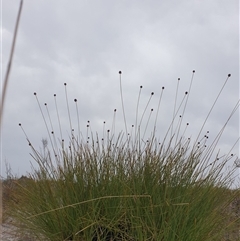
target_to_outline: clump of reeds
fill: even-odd
[[[228,162],[237,156],[231,154],[224,156],[214,155],[217,144],[227,124],[228,120],[212,143],[208,144],[208,133],[202,134],[203,128],[230,75],[226,79],[203,124],[200,128],[198,137],[193,140],[184,136],[188,122],[181,133],[182,128],[181,117],[176,125],[176,120],[180,113],[184,115],[195,71],[193,71],[190,87],[185,93],[179,105],[175,102],[173,116],[165,135],[160,141],[156,134],[156,127],[164,86],[160,95],[155,118],[150,107],[150,115],[145,116],[154,93],[152,92],[146,105],[143,110],[143,114],[139,116],[139,102],[142,89],[141,85],[137,103],[135,124],[129,128],[125,115],[121,77],[120,71],[120,85],[123,115],[124,116],[123,131],[116,133],[115,129],[116,113],[115,109],[111,129],[105,129],[104,122],[102,137],[99,133],[95,135],[91,128],[90,121],[87,122],[86,139],[80,129],[77,99],[73,99],[78,120],[76,132],[72,123],[66,84],[64,84],[70,129],[69,140],[64,139],[62,132],[61,120],[58,109],[56,93],[54,97],[58,122],[57,128],[53,126],[51,116],[45,102],[46,114],[41,106],[36,92],[34,93],[45,123],[48,134],[48,140],[43,140],[43,152],[36,150],[29,139],[23,126],[19,124],[23,131],[32,150],[32,155],[37,164],[24,184],[20,184],[11,204],[11,214],[14,218],[16,225],[20,225],[39,240],[60,241],[64,240],[87,241],[110,240],[130,240],[135,241],[158,240],[180,240],[187,241],[200,240],[204,241],[223,240],[225,234],[236,225],[238,219],[233,219],[227,210],[235,194],[229,189],[234,177],[234,168],[226,173],[225,168]],[[147,131],[152,117],[153,121],[151,132]],[[230,117],[234,114],[239,106],[238,102]],[[58,127],[60,134],[60,138],[55,134]],[[144,116],[147,122],[143,126]]]

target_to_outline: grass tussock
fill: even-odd
[[[140,120],[138,119],[139,101],[142,88],[141,85],[137,104],[134,131],[129,134],[124,107],[121,76],[120,70],[120,89],[125,131],[115,134],[116,109],[114,113],[112,130],[104,131],[104,138],[99,138],[98,134],[93,137],[88,120],[87,135],[85,141],[79,127],[79,117],[77,108],[78,127],[78,135],[74,135],[70,114],[66,88],[65,84],[66,97],[70,128],[70,140],[66,142],[62,137],[62,133],[57,103],[56,108],[61,138],[60,143],[55,135],[46,103],[47,115],[50,121],[50,126],[47,122],[36,94],[35,95],[47,129],[50,148],[47,140],[43,140],[44,153],[37,152],[22,127],[32,151],[32,155],[38,166],[28,176],[19,179],[11,177],[0,183],[3,188],[4,221],[10,218],[13,224],[23,232],[23,240],[31,240],[30,235],[36,240],[67,241],[86,241],[115,240],[144,241],[148,240],[159,241],[200,241],[239,240],[239,218],[238,211],[231,208],[236,201],[235,208],[239,206],[238,191],[229,190],[234,178],[234,167],[226,172],[226,166],[235,157],[231,154],[224,156],[214,155],[217,144],[229,120],[239,107],[239,100],[222,129],[210,145],[206,145],[208,134],[201,138],[203,128],[230,76],[225,81],[208,114],[195,141],[188,138],[181,134],[182,117],[185,113],[187,103],[192,84],[193,75],[189,89],[177,108],[178,85],[174,105],[173,118],[163,139],[160,144],[156,135],[156,124],[164,87],[162,89],[152,132],[147,139],[145,138],[153,110],[152,108],[145,127],[142,123],[154,93],[152,92]],[[17,32],[23,1],[21,1],[7,70],[2,93],[2,98],[0,106],[0,127],[2,121],[4,102],[10,72]],[[176,126],[176,117],[180,113],[180,119]],[[77,107],[77,99],[73,100]]]
[[[235,156],[231,154],[225,156],[213,155],[219,139],[225,127],[225,125],[211,145],[207,145],[207,134],[199,140],[202,129],[200,129],[199,136],[196,141],[179,134],[181,125],[177,123],[177,129],[173,128],[175,119],[181,108],[184,115],[188,98],[188,91],[177,109],[175,105],[173,119],[161,143],[155,135],[155,125],[148,139],[143,141],[146,131],[146,127],[140,132],[143,116],[138,121],[138,115],[139,97],[137,104],[135,131],[131,134],[128,133],[121,90],[122,104],[126,133],[112,134],[106,129],[105,138],[99,138],[98,134],[90,133],[91,137],[84,140],[80,134],[76,135],[71,131],[69,142],[63,139],[58,143],[54,133],[51,129],[51,125],[47,125],[45,116],[43,116],[49,134],[50,148],[47,140],[43,140],[43,152],[41,153],[34,148],[24,131],[32,151],[32,156],[38,165],[24,181],[15,181],[16,187],[12,193],[8,205],[9,215],[14,217],[14,224],[26,230],[38,240],[65,241],[69,240],[80,241],[120,240],[139,241],[153,240],[158,241],[194,241],[212,241],[226,240],[227,235],[238,228],[238,220],[229,209],[230,205],[238,194],[230,189],[234,176],[234,167],[226,172],[226,166]],[[209,113],[210,114],[219,96],[218,95]],[[151,96],[143,113],[144,115],[150,101]],[[72,130],[71,117],[69,113],[69,121]],[[238,109],[239,101],[232,113]],[[121,89],[121,72],[119,72]]]

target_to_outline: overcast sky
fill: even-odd
[[[69,133],[69,124],[66,105],[64,83],[67,82],[67,91],[73,128],[77,128],[77,116],[73,99],[77,97],[81,130],[85,133],[87,121],[90,120],[92,130],[102,134],[103,121],[106,121],[106,129],[111,129],[114,109],[117,108],[116,125],[119,130],[125,130],[121,105],[118,71],[122,71],[122,85],[128,130],[134,124],[139,88],[142,84],[139,112],[140,119],[151,93],[155,92],[142,123],[146,124],[151,108],[155,109],[152,116],[156,115],[157,105],[163,86],[165,87],[159,112],[156,135],[161,141],[172,119],[178,78],[180,78],[177,101],[179,105],[190,84],[193,70],[195,70],[192,87],[182,125],[184,129],[188,121],[190,124],[185,135],[189,137],[198,133],[214,101],[229,73],[232,75],[207,122],[203,132],[210,131],[209,142],[211,143],[224,124],[239,98],[239,5],[237,0],[226,1],[214,0],[175,0],[171,1],[143,0],[104,1],[25,0],[18,33],[17,41],[6,101],[2,132],[2,165],[1,174],[5,176],[5,161],[10,164],[13,173],[20,176],[31,170],[30,162],[34,162],[29,153],[31,152],[23,132],[17,124],[21,123],[30,140],[38,150],[41,146],[41,140],[48,137],[46,129],[34,93],[35,91],[47,119],[44,103],[48,103],[48,107],[56,132],[60,138],[53,94],[57,94],[57,101],[63,133]],[[5,75],[19,3],[17,0],[2,0],[2,75]],[[239,136],[239,120],[237,112],[230,122],[219,144],[223,154],[228,153]],[[238,154],[238,143],[231,153]]]

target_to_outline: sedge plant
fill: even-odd
[[[116,109],[114,110],[112,128],[106,129],[103,123],[103,134],[92,132],[90,120],[87,125],[87,138],[80,129],[77,99],[74,100],[78,122],[74,131],[69,105],[67,91],[67,84],[64,84],[70,129],[69,139],[64,139],[62,133],[61,118],[59,114],[56,93],[54,98],[58,122],[58,127],[53,126],[47,104],[45,106],[46,111],[41,107],[37,93],[34,93],[48,133],[48,138],[43,140],[43,149],[39,152],[33,145],[21,123],[20,125],[32,151],[32,156],[37,165],[24,183],[18,183],[11,202],[10,214],[13,218],[14,224],[29,233],[37,240],[66,241],[70,240],[79,241],[126,240],[133,241],[212,241],[226,240],[233,230],[238,228],[238,220],[229,210],[229,206],[237,195],[230,187],[234,179],[234,167],[226,172],[226,165],[238,157],[230,153],[221,157],[219,153],[214,154],[219,140],[228,122],[239,106],[238,102],[221,130],[212,143],[208,143],[208,133],[202,134],[203,128],[222,91],[230,76],[228,75],[203,124],[196,139],[186,138],[184,134],[188,124],[183,128],[182,119],[177,119],[180,112],[182,117],[185,113],[195,71],[193,71],[190,86],[178,105],[177,101],[178,91],[176,92],[173,116],[165,135],[160,141],[156,133],[159,112],[164,90],[162,86],[155,118],[152,109],[148,107],[155,93],[151,93],[148,101],[140,116],[140,98],[143,87],[141,85],[137,102],[135,123],[130,128],[126,120],[122,87],[122,71],[119,72],[122,109],[124,118],[123,131],[116,133],[115,129],[116,115]],[[151,132],[147,131],[151,120],[154,122]],[[56,134],[55,129],[59,129],[60,139]],[[146,114],[150,110],[150,115]]]

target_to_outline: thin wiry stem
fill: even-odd
[[[138,124],[137,123],[138,115],[138,111],[140,99],[141,91],[143,87],[144,86],[140,86],[140,87],[137,103],[136,113],[135,128],[135,137],[136,139],[137,128]]]
[[[163,93],[164,87],[162,87],[162,89],[158,104],[156,116],[154,126],[154,132],[153,130],[154,134],[156,130],[156,125],[158,117],[159,110],[160,106]]]
[[[48,115],[49,120],[52,130],[53,132],[54,130],[53,125],[51,120],[49,111],[47,105],[47,103],[44,104]]]
[[[55,148],[54,147],[51,136],[49,129],[47,124],[46,119],[44,115],[40,104],[37,96],[37,95],[36,91],[34,94],[36,98],[40,111],[46,127],[48,134],[51,144],[52,148],[54,152],[55,157],[56,155]]]
[[[180,78],[178,78],[177,88],[176,91],[175,100],[173,114],[173,121],[174,119],[175,113],[177,100],[178,90],[179,86]],[[171,132],[170,136],[172,136],[173,126],[172,124]]]
[[[69,105],[68,101],[67,90],[66,85],[68,84],[64,83],[65,89],[65,94],[66,98],[67,108],[69,120],[70,127],[71,133],[71,135],[73,135],[72,132],[73,129],[72,126],[70,114]]]
[[[238,143],[239,143],[240,138],[239,136],[229,151],[227,155],[228,157],[230,154]]]
[[[184,101],[186,96],[186,95],[189,93],[185,92],[184,96],[176,112],[174,117],[173,118],[167,131],[165,135],[164,140],[163,139],[162,146],[165,142],[167,137],[170,130],[171,129],[175,119]],[[172,137],[174,136],[170,136],[171,142],[170,140],[169,145],[172,141]]]
[[[202,126],[196,139],[196,143],[198,139],[208,119],[208,118],[210,115],[216,103],[224,88],[228,80],[231,76],[231,74],[228,74],[228,76],[225,81],[215,100],[208,114],[207,113],[207,117],[206,117]]]
[[[147,122],[144,132],[142,139],[144,140],[145,135],[147,130],[148,125],[153,111],[153,109],[151,109]],[[153,132],[153,134],[154,134],[154,133]]]
[[[74,99],[74,101],[76,104],[77,120],[78,120],[78,135],[79,137],[78,136],[79,140],[79,144],[80,142],[80,127],[79,114],[78,110],[77,99]]]
[[[57,147],[57,143],[54,130],[52,122],[48,108],[47,103],[45,103],[45,105],[48,116],[52,131],[51,132],[52,134],[55,147],[56,151],[58,148]]]
[[[103,128],[102,137],[103,143],[105,139],[105,126],[106,122],[104,120],[103,124]]]
[[[87,127],[86,140],[87,144],[88,143],[89,137],[89,130],[90,126],[90,122],[88,119],[87,124],[88,122]],[[91,131],[90,132],[91,134]]]
[[[177,134],[175,138],[175,144],[176,146],[178,134],[180,129],[181,119],[182,119],[182,115],[180,115],[179,118],[178,122],[176,126],[176,128],[174,132],[174,133],[178,133]]]
[[[179,126],[177,134],[176,139],[175,141],[177,142],[179,134],[179,132],[181,128],[182,121],[184,116],[184,114],[186,110],[186,108],[188,101],[191,89],[194,75],[195,71],[194,69],[193,71],[190,84],[188,91],[188,93],[185,103],[182,115],[182,118],[180,120]]]
[[[140,138],[138,139],[142,139],[140,137],[140,129],[142,122],[143,118],[148,107],[153,95],[154,95],[154,91],[153,93],[152,91],[149,99],[143,112],[140,122],[139,121],[137,136]]]
[[[189,123],[187,123],[183,132],[182,137],[184,137],[186,131],[188,126],[189,126]]]
[[[152,91],[149,99],[144,110],[140,121],[139,126],[141,126],[142,121],[146,111],[148,107],[153,95],[154,95],[154,91],[153,93]]]
[[[120,82],[120,90],[121,98],[122,106],[124,121],[126,134],[126,138],[128,138],[127,125],[126,120],[124,107],[123,98],[122,87],[121,76],[122,72],[120,71],[119,70]]]
[[[24,129],[23,128],[21,123],[19,123],[19,125],[21,128],[27,140],[29,145],[31,144],[31,143]]]
[[[16,41],[17,33],[20,20],[21,13],[23,4],[23,0],[21,0],[20,5],[16,22],[15,27],[13,39],[9,60],[5,77],[4,82],[2,93],[2,95],[0,107],[0,129],[1,127],[2,120],[4,105],[4,103],[7,90],[7,86],[9,81],[9,77],[11,69],[13,57]]]
[[[54,98],[55,104],[57,115],[59,127],[61,138],[62,141],[63,139],[62,133],[60,120],[59,115],[58,108],[56,100],[56,94],[54,94]]]
[[[206,157],[203,157],[207,159],[209,155],[213,155],[210,153],[213,153],[223,133],[228,123],[234,114],[239,108],[240,102],[240,101],[239,99],[238,101],[234,107],[230,115],[225,123],[221,129],[218,134],[215,138],[212,143],[209,147],[209,151],[207,153],[208,155],[204,156]]]
[[[115,132],[115,125],[116,115],[116,111],[118,110],[114,109],[114,113],[113,118],[111,131],[112,133],[112,138],[114,136]]]

